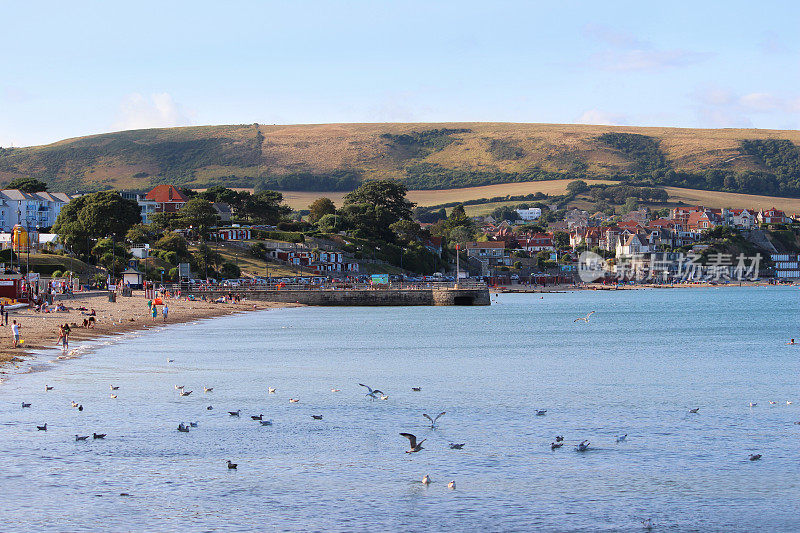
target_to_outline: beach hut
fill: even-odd
[[[133,267],[129,267],[129,268],[122,272],[123,285],[128,285],[134,289],[139,289],[142,287],[144,279],[144,274],[140,271]]]

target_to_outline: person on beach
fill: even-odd
[[[66,353],[68,349],[68,344],[69,326],[66,322],[65,324],[59,326],[59,339],[57,344],[61,344],[62,348],[62,353]]]
[[[8,325],[9,315],[7,310],[6,310],[3,317],[0,317],[1,320],[4,316],[5,324],[6,325]]]
[[[787,345],[793,345],[798,344],[795,341],[795,339],[790,339],[790,342],[787,343]]]
[[[152,317],[153,321],[156,321],[158,314],[158,310],[156,305],[153,305],[152,308],[151,313],[152,311]]]
[[[13,336],[13,348],[17,348],[19,344],[20,340],[19,326],[16,321],[15,319],[11,327]]]
[[[0,325],[4,325],[3,322],[3,318],[5,314],[5,304],[1,302],[0,303]]]
[[[165,302],[165,304],[162,310],[163,321],[166,322],[166,321],[168,317],[168,307]]]
[[[150,312],[152,312],[153,302],[151,298],[147,303],[149,313]]]

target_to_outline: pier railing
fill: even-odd
[[[195,284],[183,283],[165,284],[164,289],[171,291],[180,291],[190,293],[203,293],[222,292],[240,294],[255,291],[342,291],[389,290],[398,291],[449,290],[460,289],[467,290],[486,289],[486,284],[482,282],[464,280],[457,282],[394,282],[387,284],[378,284],[355,282],[340,282],[320,284],[276,282],[261,282],[232,285],[222,284]]]

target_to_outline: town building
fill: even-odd
[[[792,222],[792,219],[786,216],[784,212],[773,207],[767,210],[760,211],[757,216],[758,223],[769,224],[787,224]]]
[[[63,206],[70,202],[72,197],[64,193],[50,193],[46,192],[28,193],[15,189],[0,190],[0,230],[8,232],[17,224],[34,232],[38,228],[49,228],[54,224]]]
[[[531,221],[536,220],[540,218],[542,213],[541,208],[531,207],[533,208],[521,209],[516,209],[516,212],[523,221]]]
[[[490,275],[496,268],[504,266],[511,266],[512,262],[510,252],[506,247],[506,243],[502,241],[489,241],[485,242],[468,242],[465,247],[468,257],[476,259],[481,263],[482,275]]]
[[[140,209],[140,215],[143,223],[148,224],[152,222],[152,215],[156,213],[159,205],[156,201],[147,199],[145,195],[139,193],[126,191],[120,193],[123,198],[136,201]]]
[[[159,213],[163,212],[170,213],[176,212],[186,204],[189,198],[172,185],[163,184],[155,187],[146,195],[145,199],[156,202],[156,212]]]

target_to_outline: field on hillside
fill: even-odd
[[[374,124],[268,125],[250,124],[123,131],[60,141],[46,146],[0,149],[0,184],[22,176],[33,176],[48,182],[52,191],[99,190],[111,188],[145,190],[161,182],[192,187],[215,185],[247,188],[263,182],[284,190],[346,190],[362,179],[388,178],[405,180],[414,188],[444,188],[573,176],[602,178],[635,171],[642,160],[601,138],[604,134],[634,134],[647,137],[663,155],[662,165],[673,170],[699,173],[712,169],[727,171],[770,171],[757,156],[743,152],[742,140],[784,139],[800,145],[800,131],[790,130],[648,128],[581,125],[493,123],[380,123]]]

